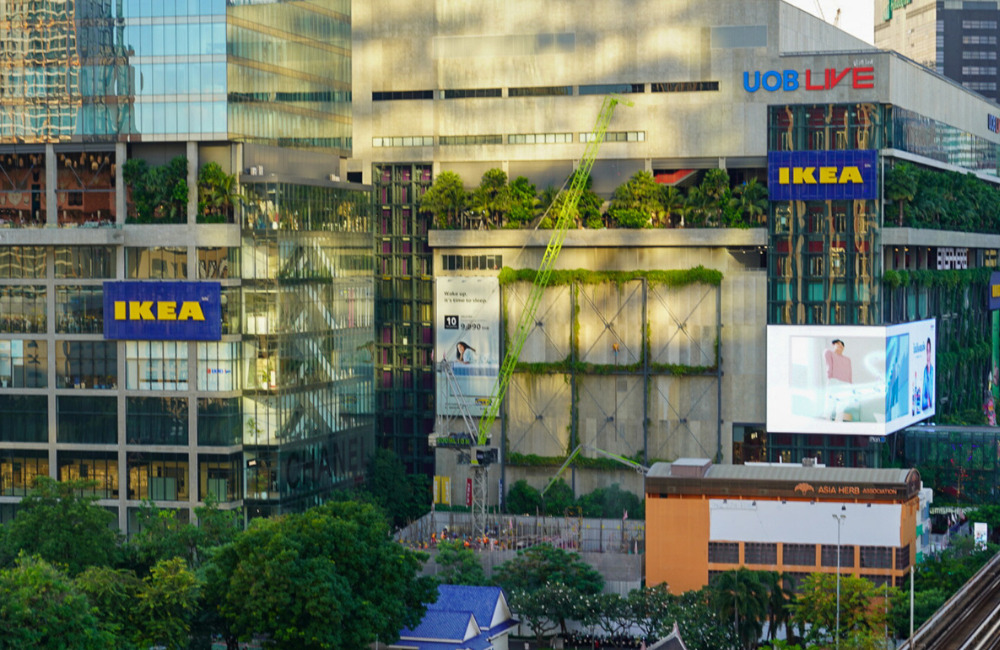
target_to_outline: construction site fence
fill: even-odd
[[[394,538],[405,545],[418,548],[430,548],[443,538],[468,540],[476,549],[515,551],[542,543],[549,543],[556,547],[583,553],[643,554],[645,549],[645,524],[643,520],[566,517],[496,514],[488,514],[485,539],[478,537],[472,529],[472,514],[467,512],[448,512],[430,512],[398,532]]]

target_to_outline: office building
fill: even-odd
[[[938,349],[936,412],[920,402],[906,417],[922,419],[979,407],[989,362],[979,344],[989,341],[988,276],[968,274],[962,299],[940,281],[945,270],[994,267],[1000,237],[975,226],[948,225],[932,214],[899,221],[899,202],[884,181],[906,165],[931,173],[964,174],[971,185],[994,187],[997,181],[997,108],[979,94],[898,54],[881,51],[784,2],[575,3],[572,8],[531,3],[450,3],[422,0],[398,23],[391,3],[374,1],[354,8],[354,150],[347,172],[364,183],[399,177],[403,192],[376,197],[382,214],[407,214],[414,196],[445,171],[457,172],[471,191],[491,168],[526,178],[539,190],[560,187],[578,163],[605,95],[616,93],[633,106],[618,105],[592,173],[593,189],[605,201],[637,171],[684,192],[700,185],[712,170],[726,170],[732,190],[752,181],[769,185],[766,228],[693,228],[677,215],[643,230],[580,227],[571,231],[555,268],[595,272],[567,276],[547,291],[493,439],[501,441],[503,486],[523,478],[540,488],[579,443],[645,461],[697,456],[727,462],[816,458],[831,466],[878,467],[895,430],[887,411],[854,405],[806,428],[789,419],[780,427],[767,413],[768,326],[878,328],[887,341],[897,326],[926,319],[935,322],[934,341],[912,348],[905,388],[898,380],[886,407],[901,411],[908,398],[899,397]],[[548,236],[471,215],[451,229],[431,228],[427,235],[437,288],[464,280],[496,277],[498,268],[537,269]],[[443,348],[379,360],[382,390],[420,395],[409,386],[427,386],[437,358],[457,352]],[[439,296],[433,316],[399,304],[399,329],[386,328],[380,336],[385,345],[430,346],[412,335],[432,327],[440,343],[444,312]],[[641,492],[639,480],[585,451],[591,463],[569,475],[578,494],[616,480]],[[430,220],[386,222],[381,231],[385,263],[411,255],[405,240]],[[497,283],[496,327],[513,325],[523,303],[524,283],[507,276]],[[466,477],[449,450],[436,451],[438,473],[452,475],[452,501],[462,502]],[[423,453],[420,428],[406,430],[408,453]],[[689,281],[677,278],[701,266],[721,274]],[[890,377],[883,362],[873,389]],[[477,295],[486,304],[492,290],[482,285]],[[822,408],[822,392],[804,402]]]
[[[0,125],[0,411],[0,519],[8,520],[36,476],[93,479],[98,503],[116,512],[122,529],[131,529],[136,508],[147,498],[188,518],[193,508],[212,497],[224,508],[243,508],[249,517],[302,509],[323,500],[333,488],[360,483],[374,443],[372,404],[373,283],[371,257],[370,189],[341,179],[351,145],[351,4],[346,0],[286,3],[231,0],[192,3],[16,0],[3,5]]]
[[[654,465],[646,477],[647,554],[646,579],[648,585],[667,583],[674,594],[703,587],[718,573],[744,566],[752,570],[779,571],[793,590],[810,573],[840,573],[866,578],[878,585],[902,586],[917,555],[917,533],[921,496],[920,476],[916,470],[884,469],[856,469],[792,466],[719,466],[705,459],[688,458]]]
[[[995,101],[999,99],[997,54],[1000,50],[997,44],[1000,5],[995,1],[973,1],[941,2],[937,0],[883,0],[875,3],[874,32],[875,45],[883,49],[894,50],[982,95]]]

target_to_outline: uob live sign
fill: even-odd
[[[768,184],[769,198],[776,201],[795,200],[849,200],[877,198],[877,152],[873,150],[835,150],[831,151],[773,151],[768,153]]]
[[[221,339],[221,289],[219,283],[207,282],[106,282],[103,287],[104,339],[149,340],[189,340],[209,341]]]

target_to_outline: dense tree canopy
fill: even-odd
[[[375,505],[353,502],[332,502],[301,513],[254,521],[247,531],[216,551],[208,589],[219,599],[218,609],[232,631],[245,641],[256,635],[265,635],[271,648],[361,648],[378,639],[393,640],[403,626],[418,624],[426,605],[437,597],[432,579],[417,576],[422,557],[390,539],[389,526]]]

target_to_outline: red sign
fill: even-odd
[[[829,90],[842,84],[849,85],[854,89],[874,89],[875,71],[873,66],[862,67],[830,68],[816,71],[806,68],[804,76],[804,84],[800,83],[800,72],[795,70],[748,71],[743,72],[743,87],[748,92],[755,92],[761,89],[770,92],[781,90],[794,91],[803,88],[808,91]]]
[[[466,487],[466,506],[471,507],[473,499],[473,483],[471,478],[467,478]]]

